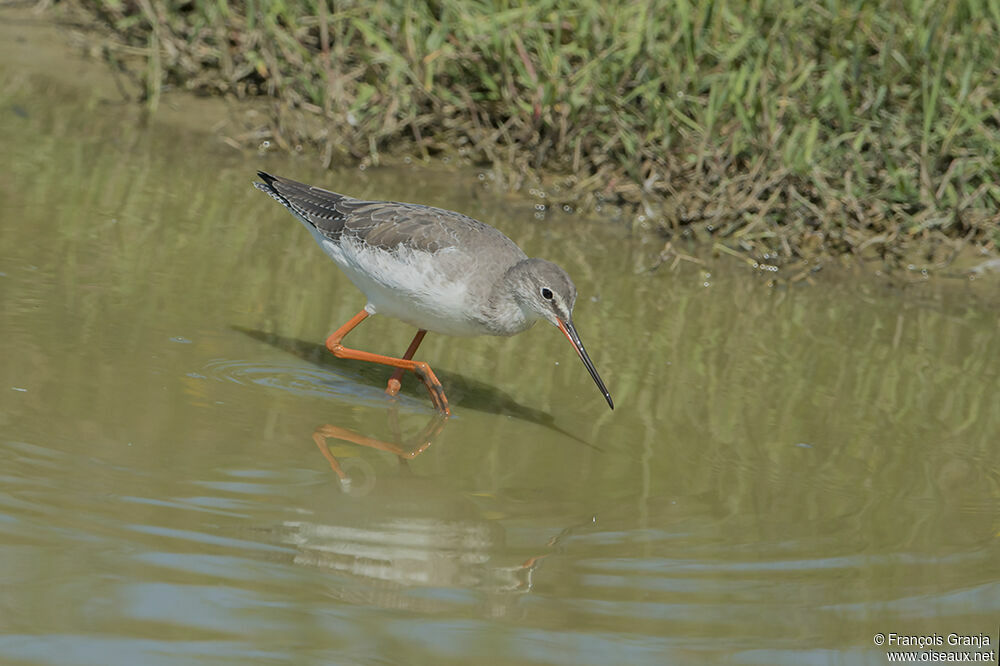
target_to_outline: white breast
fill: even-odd
[[[439,254],[455,251],[444,249],[435,254],[403,247],[396,248],[392,251],[370,246],[352,239],[346,239],[338,243],[314,233],[321,246],[353,283],[369,299],[365,309],[372,314],[381,314],[397,318],[418,328],[454,336],[477,336],[491,333],[480,321],[470,316],[475,310],[476,305],[462,276],[450,276],[442,272]]]

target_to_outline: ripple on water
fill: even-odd
[[[774,540],[708,519],[655,529],[621,529],[632,523],[603,520],[610,529],[590,528],[569,535],[554,555],[541,561],[533,579],[533,594],[517,605],[531,625],[558,626],[547,598],[557,593],[570,601],[557,612],[571,612],[573,625],[595,630],[625,626],[634,637],[664,637],[663,654],[678,650],[676,663],[692,663],[692,656],[715,663],[829,663],[828,656],[836,653],[844,664],[847,646],[816,640],[827,626],[844,627],[844,635],[866,636],[874,617],[903,618],[910,622],[968,622],[969,608],[977,613],[997,610],[996,545],[979,541],[943,552],[912,541],[883,543],[874,548],[864,539],[851,539],[852,529],[838,534],[803,534],[800,538]],[[640,655],[630,663],[646,663]]]
[[[343,386],[346,382],[330,372],[309,368],[293,361],[281,362],[266,362],[243,360],[218,359],[209,362],[202,371],[203,375],[210,379],[233,382],[242,385],[253,385],[281,390],[304,396],[330,397],[344,393]]]
[[[354,403],[360,402],[372,405],[384,405],[387,399],[382,386],[359,382],[357,377],[322,368],[312,367],[296,360],[278,361],[267,361],[228,359],[218,359],[208,362],[198,375],[211,380],[226,381],[245,386],[254,386],[286,392],[297,396],[322,398],[347,399]],[[411,408],[421,408],[421,403],[407,396],[396,396],[402,405]]]

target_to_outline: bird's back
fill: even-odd
[[[488,333],[476,319],[492,290],[510,267],[527,257],[516,244],[495,228],[458,212],[418,204],[361,200],[259,171],[262,181],[253,184],[284,206],[312,232],[313,236],[369,300],[369,309],[402,319],[420,327],[454,335],[472,335]]]
[[[473,218],[457,212],[418,204],[362,200],[262,172],[257,173],[265,182],[254,182],[255,186],[270,195],[291,211],[296,217],[322,234],[325,238],[338,243],[345,237],[383,250],[396,251],[401,245],[413,250],[435,253],[444,249],[479,252],[487,248],[497,261],[515,263],[526,256],[517,245],[498,230]]]

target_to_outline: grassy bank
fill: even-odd
[[[167,84],[207,93],[274,98],[269,127],[261,134],[288,148],[300,145],[328,163],[359,159],[376,164],[384,154],[453,155],[494,168],[510,187],[545,182],[549,202],[591,206],[623,204],[674,240],[691,236],[770,265],[844,252],[936,267],[970,244],[993,252],[1000,243],[1000,91],[1000,0],[904,1],[873,2],[770,0],[642,2],[520,2],[376,0],[372,2],[98,0],[79,4],[109,28],[108,58],[142,76],[147,103],[155,107]]]

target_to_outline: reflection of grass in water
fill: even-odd
[[[995,246],[1000,170],[996,159],[998,100],[990,94],[1000,73],[993,54],[1000,35],[990,3],[959,1],[946,3],[746,2],[606,3],[590,0],[567,7],[554,0],[521,4],[468,2],[412,3],[390,0],[354,4],[290,0],[266,5],[195,3],[171,14],[144,3],[97,2],[92,7],[128,43],[148,49],[149,104],[158,100],[159,82],[179,82],[202,91],[278,97],[275,137],[284,146],[313,143],[329,163],[336,152],[377,162],[380,152],[395,150],[428,154],[461,149],[471,160],[495,164],[513,185],[538,167],[564,174],[561,191],[645,204],[665,230],[719,238],[728,246],[774,263],[823,251],[862,250],[897,259],[903,245],[921,239],[928,263],[948,257],[947,236]],[[287,115],[292,107],[306,110],[305,120]],[[566,196],[550,188],[548,204]]]
[[[663,470],[666,482],[678,488],[697,488],[724,500],[714,507],[720,518],[740,522],[748,515],[775,511],[784,525],[763,520],[755,529],[777,535],[792,525],[822,524],[831,533],[876,524],[886,537],[928,548],[940,543],[942,531],[957,543],[984,538],[994,527],[1000,492],[993,453],[1000,422],[993,389],[1000,378],[996,365],[983,362],[1000,352],[1000,340],[990,308],[967,308],[946,303],[958,294],[943,295],[944,303],[919,301],[894,292],[847,285],[773,293],[771,299],[761,298],[760,287],[724,281],[712,296],[681,288],[669,295],[660,315],[638,324],[660,336],[660,349],[634,347],[635,355],[616,365],[617,377],[639,377],[644,369],[660,378],[657,390],[623,395],[622,402],[635,409],[650,435],[647,451],[672,460]],[[917,510],[921,520],[898,525],[900,512]]]

